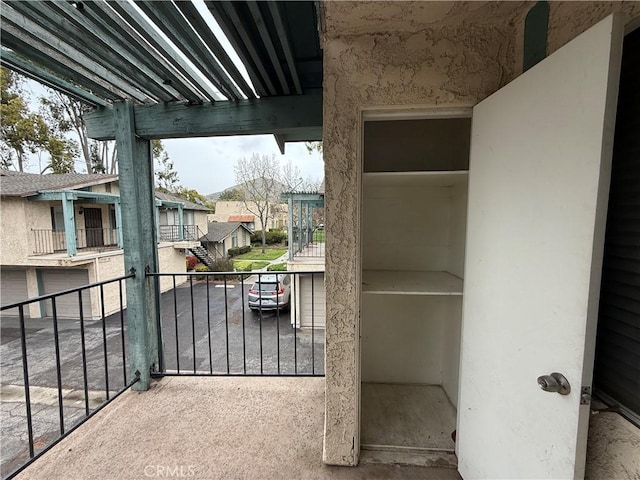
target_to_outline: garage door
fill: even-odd
[[[3,268],[0,273],[0,304],[4,305],[25,300],[28,298],[26,278],[26,270],[12,270]]]
[[[325,294],[324,273],[313,274],[313,281],[310,274],[300,276],[301,322],[301,327],[309,327],[313,326],[317,328],[324,328],[325,324]]]
[[[67,269],[63,270],[41,270],[41,278],[44,294],[49,294],[78,287],[84,286],[89,284],[88,275],[88,271],[84,269]],[[56,307],[58,318],[79,318],[79,311],[78,292],[56,298]],[[89,318],[91,313],[91,305],[90,292],[87,290],[83,292],[83,312],[84,318]],[[52,305],[52,300],[45,301],[46,307],[46,316],[53,316]]]

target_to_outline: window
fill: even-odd
[[[237,231],[233,234],[232,239],[232,248],[234,248],[238,246],[238,242]]]
[[[65,232],[65,227],[64,216],[62,206],[51,206],[51,212],[52,230],[56,231]]]
[[[193,225],[195,224],[194,217],[194,211],[190,210],[184,210],[183,213],[183,219],[184,225]]]
[[[243,246],[246,245],[247,241],[246,240],[246,230],[242,229],[242,242]]]

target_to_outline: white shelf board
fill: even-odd
[[[458,170],[456,171],[426,171],[404,172],[367,172],[363,173],[363,186],[369,187],[449,187],[467,182],[468,178],[468,170]]]
[[[438,271],[395,271],[363,270],[362,289],[363,293],[376,294],[421,295],[463,295],[463,280],[451,273]]]

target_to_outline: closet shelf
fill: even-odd
[[[463,294],[463,280],[451,273],[439,271],[397,271],[363,270],[362,289],[363,293],[370,294],[422,295],[437,295],[450,296]]]
[[[368,187],[399,187],[403,188],[412,187],[449,187],[465,183],[468,178],[468,170],[459,170],[457,171],[429,171],[395,172],[367,172],[363,173],[363,184]]]

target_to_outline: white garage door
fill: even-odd
[[[300,298],[301,304],[300,308],[301,316],[301,327],[307,327],[324,328],[325,324],[325,294],[324,273],[313,274],[313,281],[311,274],[300,275]]]
[[[89,284],[88,275],[88,271],[84,269],[67,269],[63,270],[41,270],[41,277],[43,289],[43,294],[49,294],[58,292],[87,285]],[[76,292],[71,294],[56,297],[56,310],[58,318],[80,318],[79,308],[78,293]],[[91,302],[89,290],[83,290],[83,314],[84,318],[90,318],[91,314]],[[45,301],[46,307],[46,316],[53,316],[52,304],[52,300]]]
[[[25,270],[12,270],[3,268],[0,273],[0,304],[4,305],[22,301],[28,298],[26,278],[26,274]],[[14,312],[6,312],[10,314]],[[17,314],[17,309],[15,313]]]

